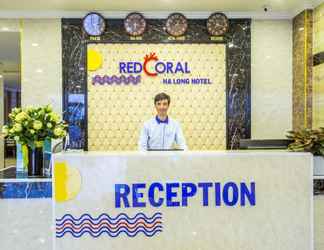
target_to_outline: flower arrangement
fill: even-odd
[[[32,148],[36,147],[46,139],[57,139],[65,137],[67,133],[67,124],[63,121],[61,119],[59,115],[53,111],[51,105],[46,105],[48,106],[36,108],[30,107],[24,109],[20,108],[14,108],[9,115],[9,120],[10,120],[8,125],[3,126],[2,132],[4,136],[14,140],[19,143],[23,145],[27,145]]]

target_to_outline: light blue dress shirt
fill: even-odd
[[[168,117],[165,121],[161,121],[157,116],[145,122],[143,127],[141,131],[139,142],[139,150],[158,149],[171,149],[174,143],[178,145],[178,148],[182,149],[187,150],[185,139],[182,132],[180,124],[176,121]]]

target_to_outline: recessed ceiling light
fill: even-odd
[[[3,27],[2,26],[1,31],[9,31],[9,28],[7,27]]]
[[[1,76],[0,74],[0,78],[3,78],[2,74]]]
[[[42,73],[44,71],[41,69],[37,69],[36,72],[38,73]]]
[[[32,43],[32,46],[35,47],[39,46],[39,44],[37,43]]]

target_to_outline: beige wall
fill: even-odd
[[[57,112],[61,113],[62,109],[62,75],[61,28],[61,21],[58,19],[30,19],[22,21],[22,94],[22,106],[35,105],[42,105],[51,104]],[[39,46],[35,47],[31,45],[36,42]]]
[[[11,31],[20,31],[21,36],[21,102],[23,107],[28,106],[35,106],[51,104],[56,112],[62,114],[62,78],[61,25],[60,19],[25,19],[21,20],[17,19],[0,19],[0,27],[7,27]],[[2,165],[1,161],[4,155],[2,147],[0,145],[0,169]],[[0,100],[3,101],[3,97],[1,95]],[[0,115],[0,126],[1,124],[1,113]],[[0,102],[0,107],[4,107],[3,106]],[[32,46],[36,44],[39,46]]]
[[[22,100],[22,106],[33,105],[33,106],[51,104],[57,112],[62,113],[62,75],[61,28],[61,23],[60,19],[0,19],[0,27],[6,27],[11,31],[20,31],[21,35],[21,78],[22,92],[21,96]],[[33,46],[33,44],[38,44],[38,46]]]
[[[314,216],[315,220],[314,227],[315,246],[315,250],[323,250],[324,248],[324,197],[323,195],[321,196],[316,196],[314,199]]]
[[[251,27],[251,137],[254,139],[276,139],[285,138],[285,132],[291,129],[292,123],[292,22],[289,20],[272,21],[266,20],[253,20]]]
[[[313,17],[314,21],[313,29],[314,33],[313,54],[319,53],[324,51],[324,3],[314,9],[314,13]]]
[[[324,127],[324,64],[320,64],[313,68],[313,128]],[[314,10],[314,21],[313,30],[314,34],[313,35],[314,39],[313,44],[313,49],[314,47],[313,53],[314,55],[321,52],[324,52],[324,3]]]
[[[313,70],[313,128],[323,127],[324,125],[324,63],[314,67]],[[324,3],[318,7],[314,10],[313,17],[314,22],[313,25],[313,53],[314,55],[321,52],[324,52]],[[324,249],[324,196],[316,196],[314,200],[315,236],[315,250],[320,250]]]

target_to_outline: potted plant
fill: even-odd
[[[324,128],[322,127],[318,129],[304,129],[296,131],[288,131],[287,138],[294,141],[288,146],[289,151],[300,152],[311,152],[314,156],[314,175],[324,175]]]
[[[9,124],[4,126],[2,130],[4,136],[13,139],[18,143],[28,148],[28,158],[27,162],[28,168],[28,176],[43,176],[43,151],[44,141],[47,140],[64,138],[67,133],[67,124],[61,120],[58,114],[53,111],[50,105],[36,108],[30,107],[24,109],[15,107],[9,115]]]

